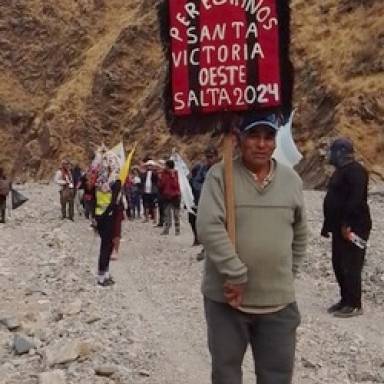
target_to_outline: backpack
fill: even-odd
[[[181,196],[179,183],[177,171],[174,172],[167,172],[165,178],[163,186],[162,195],[167,199],[172,199]]]

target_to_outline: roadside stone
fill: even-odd
[[[35,342],[31,339],[27,337],[22,335],[17,334],[14,336],[13,347],[13,348],[18,355],[25,354],[36,347],[36,346]]]
[[[109,377],[116,373],[117,371],[117,367],[109,365],[103,365],[95,368],[95,371],[96,375],[105,377]]]
[[[144,369],[140,369],[142,370],[138,371],[138,374],[141,376],[145,377],[149,377],[151,376],[149,371]]]
[[[82,302],[80,299],[76,299],[76,300],[66,305],[63,310],[62,313],[64,315],[72,316],[80,313],[82,308]]]
[[[51,367],[58,364],[62,364],[74,361],[81,357],[88,355],[90,352],[90,348],[88,344],[75,340],[73,341],[56,343],[55,345],[48,346],[44,351],[44,359],[47,367]]]
[[[39,375],[39,384],[65,384],[66,382],[65,372],[62,370],[56,370],[49,372],[45,372]]]
[[[9,316],[9,317],[0,318],[0,323],[4,325],[9,331],[13,331],[16,330],[21,327],[21,323],[20,322],[17,318],[13,316]]]
[[[91,324],[97,322],[101,320],[101,316],[97,315],[91,315],[84,321],[88,324]]]

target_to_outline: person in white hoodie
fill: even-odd
[[[64,160],[61,162],[61,166],[56,172],[54,180],[59,187],[60,199],[62,218],[64,220],[67,216],[67,205],[68,207],[68,218],[73,221],[74,219],[74,186],[73,179],[70,167],[70,164],[68,160]]]

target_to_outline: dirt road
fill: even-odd
[[[200,248],[191,246],[192,238],[187,222],[182,222],[182,236],[160,236],[160,230],[151,224],[138,221],[124,223],[120,260],[113,262],[112,271],[117,283],[112,289],[95,286],[94,274],[97,258],[98,240],[83,218],[76,219],[75,223],[60,220],[57,193],[53,187],[34,184],[21,187],[31,200],[14,213],[14,217],[4,226],[0,227],[0,278],[2,282],[0,319],[13,316],[20,322],[16,331],[0,325],[0,384],[39,384],[39,373],[57,368],[63,371],[68,384],[135,383],[170,384],[209,384],[210,363],[207,349],[200,283],[203,264],[194,259]],[[308,255],[297,282],[297,296],[302,315],[302,324],[298,333],[297,359],[294,384],[384,383],[384,271],[381,253],[381,237],[384,230],[384,219],[380,216],[384,206],[383,197],[375,196],[371,203],[375,223],[364,273],[364,316],[345,320],[330,317],[324,309],[337,298],[337,289],[330,266],[329,243],[319,239],[322,193],[306,192],[311,235]],[[69,340],[85,342],[92,346],[87,353],[68,362],[46,366],[46,348]],[[16,355],[12,346],[15,332],[32,338],[36,345],[28,354]],[[244,371],[244,384],[254,383],[250,356],[247,356]],[[113,373],[108,378],[96,374],[97,369],[106,364],[113,366]]]

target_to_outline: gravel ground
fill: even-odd
[[[29,184],[18,188],[30,198],[29,202],[14,212],[13,217],[4,225],[0,225],[0,278],[2,289],[0,293],[0,384],[69,383],[73,384],[130,383],[173,384],[208,384],[210,364],[207,349],[200,286],[202,264],[194,260],[200,247],[191,247],[192,238],[187,222],[182,222],[182,236],[160,236],[160,230],[151,224],[138,221],[124,223],[120,259],[112,263],[112,272],[118,284],[107,289],[96,286],[94,279],[99,241],[82,217],[73,222],[59,220],[58,193],[53,185]],[[337,290],[330,264],[330,242],[320,238],[322,192],[306,191],[306,201],[311,232],[308,255],[297,282],[297,296],[302,315],[302,323],[299,329],[294,383],[305,384],[384,383],[384,267],[382,261],[381,237],[384,232],[384,197],[379,192],[371,196],[371,206],[374,224],[364,271],[364,316],[350,319],[337,319],[326,314],[326,308],[337,299]],[[254,383],[251,360],[248,354],[244,369],[244,384]],[[17,352],[16,334],[27,344],[26,353]]]

